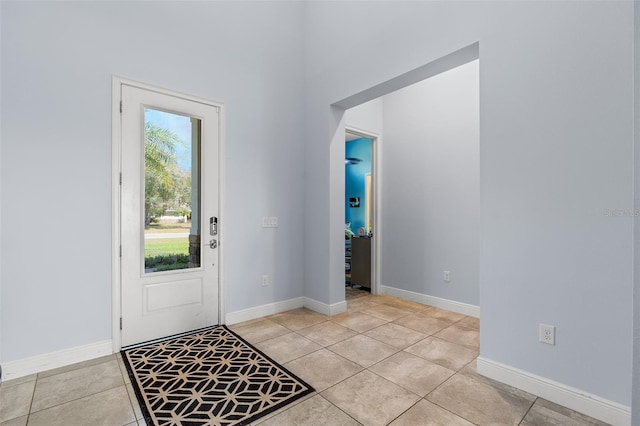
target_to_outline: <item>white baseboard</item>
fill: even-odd
[[[226,315],[226,324],[230,325],[259,318],[266,316],[275,314],[298,308],[305,307],[322,314],[329,316],[338,314],[347,310],[347,303],[344,301],[329,305],[307,297],[299,297],[282,301],[228,313]]]
[[[37,373],[104,356],[109,355],[113,353],[113,347],[111,339],[86,345],[71,348],[8,362],[2,364],[3,376],[3,381],[17,378]]]
[[[338,314],[347,311],[347,302],[345,301],[340,302],[329,305],[307,297],[304,297],[303,305],[307,308],[324,315],[330,316]]]
[[[297,298],[289,299],[284,301],[276,302],[242,310],[228,313],[225,315],[226,324],[230,325],[263,317],[290,310],[300,308],[304,306],[304,297],[299,297]]]
[[[386,294],[392,296],[443,309],[454,312],[474,317],[480,318],[480,307],[478,306],[455,301],[401,289],[382,285],[380,287],[382,294]]]
[[[487,377],[515,387],[571,409],[616,426],[631,426],[631,408],[568,386],[528,372],[478,356],[477,363],[477,373]]]

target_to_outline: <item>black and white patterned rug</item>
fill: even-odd
[[[122,354],[147,424],[166,425],[245,425],[314,391],[312,387],[275,362],[223,325],[219,325],[184,335],[123,350]]]

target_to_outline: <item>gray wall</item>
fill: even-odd
[[[381,283],[384,285],[479,306],[479,215],[480,211],[479,180],[479,106],[478,61],[474,61],[405,88],[383,97],[384,113],[383,174],[384,223],[381,262]],[[445,270],[451,271],[451,283],[445,283],[442,276]]]
[[[1,206],[1,309],[2,362],[110,338],[111,134],[111,74],[116,74],[227,103],[227,224],[226,303],[230,311],[304,295],[329,304],[343,300],[343,223],[344,149],[343,114],[331,104],[475,42],[480,41],[480,191],[481,195],[480,302],[482,306],[481,355],[626,405],[631,403],[632,319],[632,218],[605,213],[633,210],[633,3],[627,2],[455,2],[164,3],[1,2],[2,115]],[[557,346],[551,347],[537,343],[538,322],[557,325]],[[280,216],[280,227],[274,232],[260,228],[260,216]],[[261,273],[273,275],[271,287],[260,288]],[[58,215],[55,221],[42,221],[52,212]],[[367,25],[352,26],[366,16]]]
[[[383,98],[381,97],[357,106],[350,109],[346,110],[344,115],[345,125],[353,127],[357,129],[375,133],[383,137],[383,120],[384,116],[383,107]]]
[[[226,307],[228,312],[302,296],[303,215],[300,205],[303,194],[303,151],[302,58],[302,5],[295,3],[153,2],[2,2],[2,123],[2,178],[1,305],[2,362],[111,339],[111,79],[113,74],[226,103],[226,222],[222,225],[226,240]],[[261,229],[261,216],[279,216],[279,229]],[[262,289],[260,282],[262,273],[271,275],[271,286]]]
[[[344,168],[341,132],[342,114],[330,105],[479,40],[480,44],[480,303],[482,307],[481,355],[488,358],[629,406],[631,402],[632,328],[632,218],[607,215],[613,209],[633,210],[633,4],[629,2],[379,2],[331,3],[313,2],[306,6],[306,121],[307,129],[305,222],[315,224],[314,243],[305,245],[305,293],[330,304],[338,301],[342,279],[342,215],[339,170]],[[557,325],[557,346],[538,343],[538,323]],[[351,23],[366,15],[368,24],[354,29]]]
[[[634,302],[633,304],[634,320],[633,373],[632,416],[632,424],[640,424],[640,218],[637,214],[640,210],[640,165],[640,116],[638,113],[640,110],[640,2],[634,2],[634,81],[635,85],[634,90],[634,125],[635,130],[634,134],[635,138],[635,188],[634,233]]]

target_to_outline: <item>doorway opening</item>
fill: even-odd
[[[360,296],[366,292],[377,294],[376,267],[376,248],[374,232],[374,226],[376,222],[376,206],[377,200],[374,190],[375,177],[378,170],[375,166],[375,149],[378,139],[377,135],[372,133],[347,127],[345,135],[345,281],[347,299]]]
[[[384,185],[373,169],[372,179],[375,219],[372,226],[374,247],[372,294],[386,294],[475,317],[479,317],[479,163],[479,43],[475,43],[416,69],[351,96],[331,105],[336,127],[332,143],[336,148],[331,158],[332,173],[337,176],[342,165],[338,163],[339,136],[352,126],[376,129],[384,140],[375,162],[381,172],[384,163]],[[337,200],[347,195],[333,185],[331,198]],[[343,214],[336,209],[331,210],[332,218],[339,219]],[[337,232],[338,219],[332,229]]]

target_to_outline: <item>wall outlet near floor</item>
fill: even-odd
[[[450,283],[451,279],[450,271],[444,271],[443,274],[443,278],[444,282]]]
[[[262,275],[262,286],[265,287],[269,285],[269,276],[267,275]]]
[[[540,323],[539,326],[539,341],[546,344],[555,345],[555,326]]]

